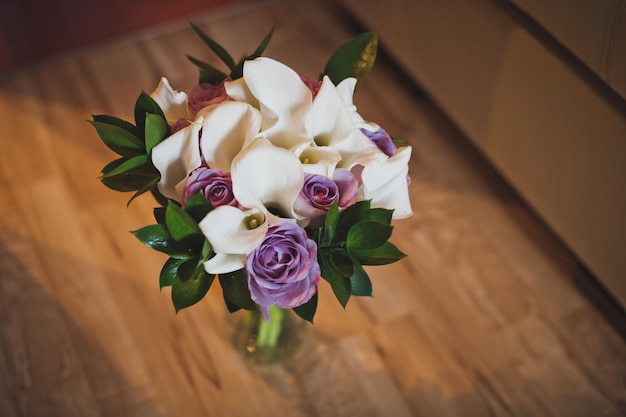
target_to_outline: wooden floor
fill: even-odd
[[[100,170],[112,157],[85,120],[101,112],[131,119],[134,100],[142,89],[151,91],[162,74],[183,91],[193,85],[196,70],[183,57],[186,53],[211,60],[187,26],[161,33],[152,32],[107,47],[81,52],[4,77],[0,82],[0,362],[0,417],[178,416],[383,416],[548,416],[626,416],[626,343],[571,281],[579,264],[511,191],[443,115],[383,59],[356,94],[360,113],[413,144],[410,190],[415,216],[397,223],[392,240],[410,256],[389,267],[370,268],[375,294],[374,299],[352,299],[343,312],[327,285],[321,285],[316,324],[308,329],[307,344],[290,364],[267,369],[249,368],[231,349],[220,287],[213,288],[202,303],[175,315],[166,289],[160,294],[157,277],[164,258],[142,246],[129,232],[152,222],[152,201],[146,196],[125,207],[128,196],[105,189],[97,179]],[[277,31],[267,53],[307,75],[316,76],[335,47],[355,31],[349,21],[329,4],[305,0],[272,2],[195,21],[236,54],[250,51],[277,21]]]

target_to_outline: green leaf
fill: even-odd
[[[141,188],[131,197],[127,203],[127,208],[133,200],[143,194],[147,192],[152,190],[156,186],[159,181],[160,178],[154,178],[149,182],[147,183]]]
[[[144,145],[140,139],[130,132],[121,127],[115,125],[97,121],[87,121],[96,129],[97,133],[106,146],[120,155],[128,157],[144,153],[145,152]]]
[[[204,269],[199,257],[196,256],[190,259],[184,260],[179,266],[177,273],[177,278],[184,282],[194,277],[198,277],[199,275]]]
[[[230,77],[235,80],[243,76],[243,67],[246,60],[252,60],[261,56],[268,45],[274,32],[275,27],[271,31],[266,36],[254,52],[250,55],[240,60],[236,66],[231,72]]]
[[[247,279],[245,271],[244,269],[230,273],[219,275],[219,281],[223,291],[225,300],[226,299],[236,306],[248,310],[256,310],[257,306],[251,298],[247,283]]]
[[[230,70],[234,69],[236,65],[233,59],[223,47],[213,40],[207,35],[198,27],[191,22],[190,23],[191,27],[207,46],[227,65]]]
[[[135,118],[136,125],[140,132],[144,132],[145,126],[146,114],[155,114],[165,119],[164,113],[156,101],[146,93],[142,91],[138,97],[135,104],[134,114]],[[169,133],[169,126],[168,128],[168,135]]]
[[[337,268],[332,261],[330,252],[322,250],[318,252],[318,260],[320,265],[322,277],[327,281],[328,281],[336,297],[344,309],[351,295],[350,279]]]
[[[167,123],[165,119],[155,114],[147,114],[145,121],[145,136],[144,134],[145,141],[146,153],[150,154],[151,150],[166,137],[168,129]]]
[[[316,312],[318,301],[318,293],[316,292],[308,302],[300,306],[293,308],[293,310],[299,317],[312,323]]]
[[[202,233],[201,232],[197,224],[191,216],[186,213],[176,204],[170,201],[166,209],[165,217],[167,228],[174,240],[179,242],[193,235]]]
[[[349,229],[346,241],[346,246],[349,253],[353,250],[363,250],[374,249],[385,243],[391,235],[393,227],[382,223],[368,221],[364,221],[355,224]]]
[[[103,174],[102,178],[108,178],[116,176],[135,169],[149,163],[149,159],[147,155],[139,155],[129,158],[123,158],[124,160],[113,169]]]
[[[92,115],[94,121],[102,123],[116,126],[125,130],[133,135],[138,138],[140,135],[136,127],[131,123],[117,117],[108,115]]]
[[[331,258],[332,262],[343,274],[347,276],[352,276],[353,272],[354,265],[352,259],[349,257],[344,248],[334,248],[330,250]]]
[[[355,296],[373,296],[373,290],[371,281],[368,275],[364,269],[359,265],[354,265],[354,272],[350,278],[351,286],[351,294]]]
[[[350,256],[358,261],[362,265],[384,265],[393,263],[407,256],[399,250],[395,245],[390,242],[386,242],[376,249],[362,250],[354,249],[349,251]]]
[[[211,84],[216,85],[223,81],[228,76],[218,69],[213,66],[190,55],[186,55],[187,59],[195,65],[201,70],[200,77],[200,82],[207,82]]]
[[[165,217],[166,207],[155,207],[153,210],[153,214],[155,219],[158,224],[165,225]]]
[[[194,305],[204,297],[208,291],[216,275],[209,274],[201,268],[197,275],[192,277],[184,282],[179,279],[177,279],[173,282],[171,295],[173,304],[177,313],[184,308]]]
[[[324,74],[328,75],[333,83],[337,85],[346,78],[353,77],[357,79],[357,84],[361,82],[367,75],[373,66],[375,61],[377,52],[378,38],[376,32],[367,32],[354,37],[346,42],[338,48],[329,60],[324,70]]]
[[[176,279],[179,266],[187,260],[182,259],[169,258],[165,263],[161,270],[159,280],[160,290],[168,286],[172,286]]]
[[[188,252],[187,248],[174,240],[164,225],[155,224],[146,226],[131,233],[147,246],[153,249],[167,254],[174,258],[181,259],[188,259],[192,256]]]
[[[216,69],[208,70],[203,68],[199,68],[199,76],[198,81],[201,85],[201,83],[208,83],[214,85],[218,85],[226,78],[226,74]]]
[[[210,202],[206,199],[201,191],[193,195],[188,198],[185,204],[185,210],[198,224],[213,208]]]
[[[325,220],[322,237],[322,244],[329,244],[333,243],[335,238],[336,233],[336,229],[339,219],[339,215],[338,204],[335,200],[332,204],[327,213]]]
[[[113,177],[107,178],[101,178],[102,183],[113,190],[125,192],[139,190],[154,179],[154,176],[149,176],[134,170],[125,172]]]

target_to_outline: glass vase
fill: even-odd
[[[285,361],[291,357],[302,344],[305,333],[306,322],[295,314],[292,310],[287,310],[272,306],[269,308],[270,320],[266,321],[259,311],[253,311],[241,310],[228,316],[232,332],[231,339],[236,350],[249,362],[255,365],[267,365]]]

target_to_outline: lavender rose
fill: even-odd
[[[300,76],[300,78],[312,93],[312,97],[315,98],[321,87],[322,82],[309,78],[305,76]]]
[[[390,157],[394,155],[397,149],[390,136],[384,129],[380,128],[375,131],[371,131],[362,127],[360,130],[383,152]]]
[[[205,167],[201,167],[192,171],[189,175],[184,188],[182,198],[183,204],[185,204],[188,198],[197,193],[202,191],[206,199],[215,207],[227,205],[238,207],[238,203],[233,194],[232,189],[232,182],[230,173],[225,173],[219,170]]]
[[[307,218],[311,221],[308,226],[315,228],[321,225],[331,205],[336,201],[340,209],[347,207],[355,203],[357,199],[358,186],[358,182],[354,175],[347,170],[338,168],[334,171],[333,180],[321,175],[311,174],[305,174],[304,184],[294,205],[294,211],[298,214]]]
[[[317,247],[315,242],[307,237],[306,232],[296,224],[287,220],[280,220],[270,226],[261,244],[246,257],[246,265],[248,284],[252,298],[260,307],[266,319],[269,306],[274,305],[281,308],[292,308],[307,303],[315,293],[321,276],[320,268],[317,259]]]
[[[188,105],[190,109],[194,114],[207,106],[219,103],[225,101],[229,98],[226,93],[224,83],[228,79],[216,85],[208,83],[202,83],[197,85],[190,90],[188,94]]]

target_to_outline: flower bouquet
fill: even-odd
[[[317,306],[318,286],[326,281],[344,308],[351,296],[372,296],[372,284],[363,266],[389,264],[406,256],[388,240],[392,232],[391,220],[412,215],[408,193],[410,146],[400,146],[379,126],[363,119],[352,102],[355,88],[374,66],[378,40],[375,32],[364,33],[347,41],[333,54],[318,79],[306,78],[278,61],[261,56],[272,37],[273,29],[252,54],[236,62],[225,49],[192,24],[200,39],[225,63],[226,72],[193,57],[187,58],[199,68],[199,83],[187,93],[173,90],[165,77],[152,94],[140,93],[135,105],[134,124],[110,115],[95,115],[91,122],[103,142],[120,157],[102,168],[101,182],[113,190],[134,193],[128,204],[139,195],[151,191],[159,205],[153,210],[156,223],[132,232],[146,246],[169,255],[159,275],[160,288],[171,287],[171,296],[176,312],[200,301],[217,279],[222,290],[225,303],[230,313],[240,309],[261,311],[266,323],[281,323],[281,311],[291,308],[302,319],[313,322]],[[280,329],[269,328],[261,338],[271,345]]]

